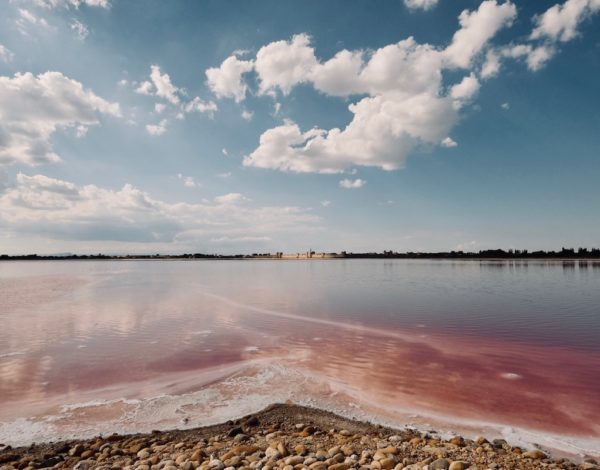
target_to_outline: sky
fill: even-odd
[[[491,248],[544,249],[600,245],[600,0],[535,1],[471,0],[171,0],[0,0],[0,253],[233,253],[319,251],[474,251]]]

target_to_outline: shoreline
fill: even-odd
[[[183,470],[252,470],[348,470],[352,469],[373,470],[448,470],[500,468],[552,468],[593,470],[600,467],[592,457],[586,457],[579,464],[564,458],[554,458],[542,449],[526,449],[510,445],[503,439],[488,440],[482,437],[471,440],[456,436],[444,440],[437,431],[422,432],[415,429],[397,429],[367,422],[349,419],[325,410],[289,404],[274,404],[259,412],[220,424],[183,430],[152,431],[146,434],[109,435],[101,437],[35,444],[29,446],[14,448],[0,444],[0,469],[73,468],[80,470],[96,469]]]

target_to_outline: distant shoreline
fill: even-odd
[[[40,255],[36,254],[20,255],[0,255],[0,261],[61,261],[102,260],[284,260],[332,260],[365,259],[450,260],[496,261],[515,260],[525,261],[530,260],[583,261],[600,261],[600,249],[581,249],[577,251],[570,249],[564,249],[558,252],[533,251],[535,252],[521,251],[488,250],[477,252],[448,252],[426,253],[411,252],[405,253],[389,252],[377,253],[373,252],[365,253],[351,253],[347,252],[333,253],[300,252],[296,253],[261,253],[228,255],[208,254],[197,253],[193,254],[167,255],[158,254],[152,255],[107,255],[103,254],[85,255],[68,254],[62,255]]]

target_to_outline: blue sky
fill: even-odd
[[[234,1],[4,0],[0,26],[0,253],[101,252],[250,252],[320,250],[436,250],[500,248],[551,248],[600,245],[600,219],[596,216],[600,193],[600,32],[600,1],[537,2],[420,0],[308,1]]]

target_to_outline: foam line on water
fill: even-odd
[[[411,427],[426,431],[433,427],[448,436],[458,431],[470,438],[479,433],[492,437],[503,437],[512,444],[530,448],[535,443],[566,455],[600,455],[600,444],[597,440],[554,434],[507,426],[503,424],[459,418],[447,415],[429,413],[397,406],[382,408],[376,397],[367,396],[360,389],[302,369],[288,367],[280,363],[253,362],[232,375],[192,392],[174,395],[163,394],[141,399],[98,400],[69,404],[62,407],[59,413],[35,420],[21,418],[8,423],[0,423],[0,441],[13,445],[20,445],[49,440],[92,437],[100,433],[119,433],[148,432],[154,429],[190,428],[219,423],[258,411],[273,403],[291,401],[295,403],[325,409],[349,418],[365,420],[398,428]],[[97,422],[77,422],[78,415],[88,417],[86,411],[122,406],[121,414],[113,419]]]

